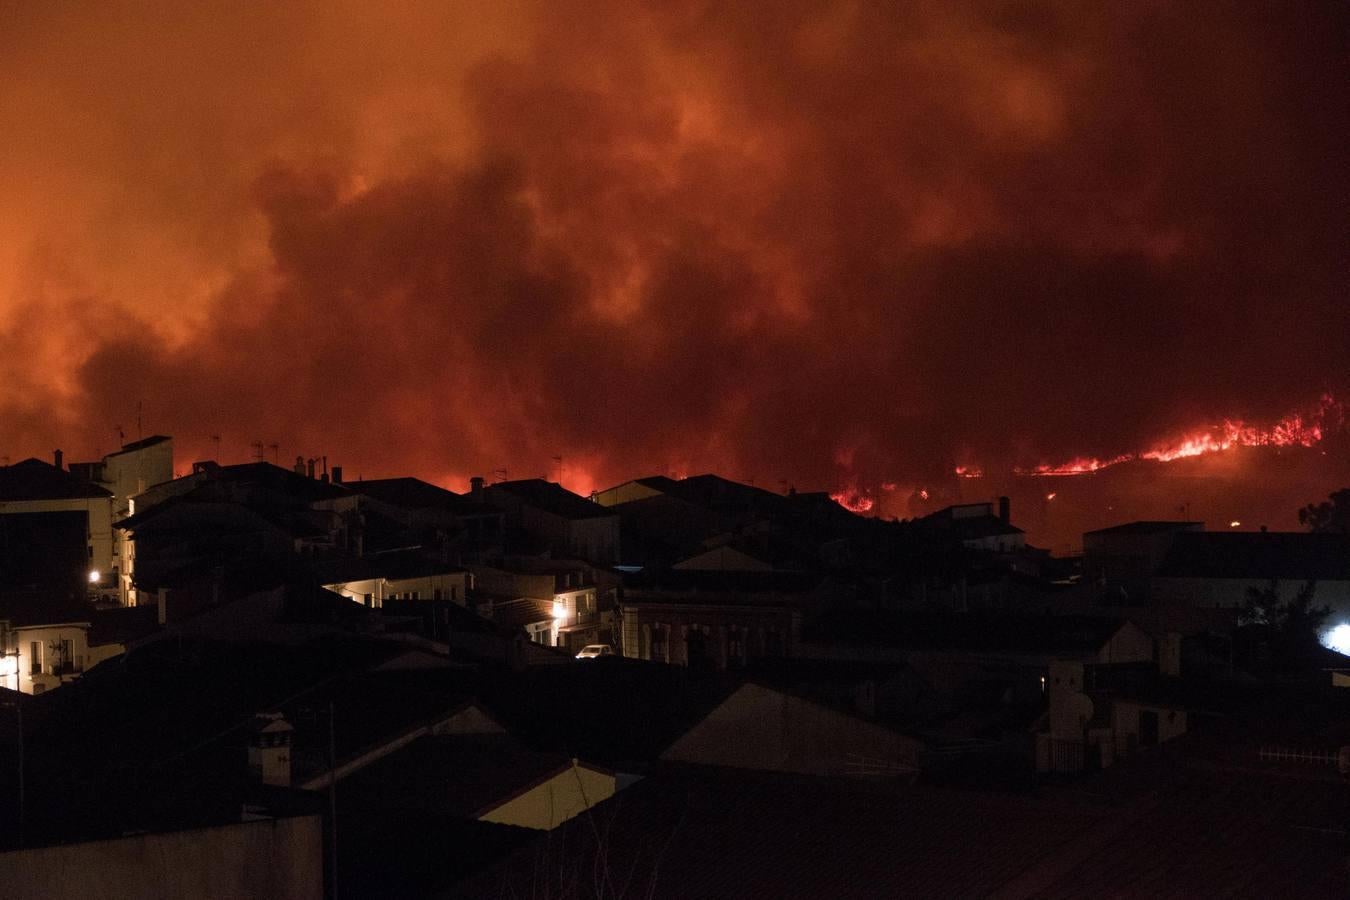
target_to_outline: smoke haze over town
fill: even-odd
[[[867,4],[775,3],[775,15],[709,4],[497,3],[422,4],[296,3],[277,9],[158,2],[120,8],[3,2],[0,13],[0,293],[2,454],[45,456],[54,445],[91,458],[135,437],[138,403],[146,430],[175,434],[180,464],[215,455],[246,460],[256,440],[282,461],[325,453],[354,476],[409,472],[463,491],[471,474],[556,475],[580,494],[639,474],[716,471],[771,487],[915,490],[969,464],[1000,471],[1135,454],[1227,419],[1267,426],[1347,391],[1346,210],[1345,8],[1319,4],[916,3],[883,12]]]

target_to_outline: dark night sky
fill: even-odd
[[[250,441],[279,442],[282,456],[324,454],[369,477],[409,471],[463,489],[466,476],[507,466],[514,478],[544,473],[562,453],[573,490],[669,468],[822,486],[920,481],[964,458],[1007,463],[1134,451],[1162,436],[1225,417],[1274,418],[1349,386],[1346,5],[1337,2],[919,3],[430,3],[401,10],[354,0],[246,10],[237,4],[0,2],[0,412],[4,452],[16,458],[64,446],[75,458],[113,449],[115,423],[132,433],[139,399],[148,429],[178,436],[180,463],[215,452],[207,435],[220,433],[225,460],[245,459]]]

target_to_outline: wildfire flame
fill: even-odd
[[[831,493],[830,498],[854,514],[864,514],[872,510],[875,504],[873,499],[854,489],[848,489]]]
[[[1330,394],[1322,396],[1316,408],[1310,412],[1292,414],[1265,428],[1239,420],[1227,419],[1216,425],[1194,431],[1176,438],[1159,442],[1149,449],[1136,454],[1125,454],[1109,459],[1078,457],[1062,463],[1041,465],[1014,469],[1015,474],[1035,476],[1066,476],[1088,474],[1134,459],[1144,459],[1165,462],[1225,451],[1239,446],[1312,447],[1319,443],[1334,423],[1344,421],[1344,408]],[[966,477],[963,467],[958,467],[956,475]]]

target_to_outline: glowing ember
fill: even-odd
[[[921,489],[918,493],[921,500],[926,500],[930,499],[929,491]]]
[[[1057,492],[1050,492],[1046,494],[1045,499],[1048,501],[1054,500],[1057,495]]]
[[[961,465],[955,467],[954,472],[958,477],[967,478],[980,478],[984,475],[982,468],[975,466],[969,466]]]
[[[1237,528],[1241,526],[1241,521],[1234,520],[1230,522],[1230,528]]]

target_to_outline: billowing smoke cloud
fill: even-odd
[[[1345,383],[1350,334],[1345,294],[1347,104],[1340,4],[1251,5],[984,3],[840,4],[559,3],[293,6],[244,14],[234,5],[0,5],[0,129],[13,138],[0,160],[1,453],[109,450],[143,403],[146,428],[176,434],[184,456],[247,457],[250,442],[276,443],[280,459],[321,454],[367,476],[411,472],[446,482],[505,467],[513,477],[554,472],[558,455],[574,490],[653,471],[706,471],[814,487],[925,476],[964,458],[1007,460],[1132,451],[1154,435],[1227,415],[1275,416]]]

